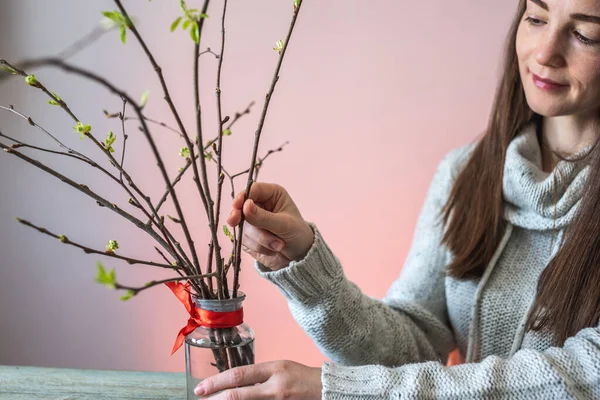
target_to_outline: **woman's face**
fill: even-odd
[[[600,106],[600,0],[527,0],[527,5],[517,30],[516,47],[520,74],[528,104],[534,112],[547,117],[567,115],[575,115],[584,119],[596,115]],[[536,77],[553,81],[559,85],[550,85],[539,81]]]

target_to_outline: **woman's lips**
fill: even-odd
[[[556,82],[550,80],[544,79],[532,73],[532,76],[534,84],[538,87],[542,89],[549,90],[553,90],[562,89],[568,87],[569,85],[560,84]]]

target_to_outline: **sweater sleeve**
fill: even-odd
[[[322,367],[323,399],[387,399],[391,398],[406,399],[479,399],[484,398],[521,400],[548,399],[600,399],[600,326],[582,329],[574,336],[568,339],[562,347],[551,347],[542,352],[529,349],[518,350],[510,359],[504,359],[497,356],[490,356],[477,363],[471,363],[448,367],[434,361],[404,365],[393,368],[382,366],[340,366],[326,361]]]
[[[393,366],[430,360],[437,360],[445,363],[449,352],[456,346],[447,315],[445,292],[445,268],[447,261],[447,251],[441,246],[442,230],[440,211],[446,200],[457,171],[457,165],[466,153],[467,145],[449,153],[438,166],[418,219],[411,248],[399,278],[394,282],[382,301],[363,294],[358,286],[345,277],[340,261],[332,252],[314,223],[309,223],[314,232],[315,241],[304,259],[292,262],[286,267],[277,271],[271,271],[258,261],[253,264],[261,275],[275,284],[286,298],[293,317],[328,358],[341,365],[357,365],[378,364],[386,366]]]

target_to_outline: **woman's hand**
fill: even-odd
[[[277,270],[285,267],[292,261],[298,261],[305,257],[314,242],[314,234],[312,230],[285,189],[279,185],[270,183],[257,182],[252,184],[249,196],[243,205],[245,190],[238,193],[232,202],[232,210],[226,222],[232,227],[239,225],[243,211],[245,217],[242,242],[243,249],[256,260],[273,270]]]
[[[210,398],[218,400],[274,399],[289,399],[320,400],[322,391],[321,376],[321,368],[310,367],[291,361],[276,361],[232,368],[204,380],[196,387],[195,394],[202,397],[211,395],[220,391],[224,391]]]

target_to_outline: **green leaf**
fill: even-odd
[[[223,131],[223,135],[225,136],[229,136],[231,135],[231,131],[230,129],[226,129]]]
[[[117,138],[112,131],[109,131],[109,132],[105,140],[106,141],[102,143],[107,150],[111,153],[112,153],[115,151],[113,147],[112,146],[116,140]]]
[[[18,72],[12,68],[8,66],[2,65],[0,65],[0,69],[4,70],[6,72],[10,73],[14,75],[18,75]]]
[[[189,26],[192,21],[188,19],[187,19],[183,22],[182,27],[182,29],[186,30]]]
[[[200,13],[199,18],[209,18],[209,15],[204,13]]]
[[[209,161],[213,160],[212,159],[212,155],[213,156],[212,152],[209,152],[205,154],[205,158]]]
[[[140,103],[140,107],[142,110],[145,106],[147,102],[149,94],[149,91],[147,90],[142,94]]]
[[[39,84],[39,83],[34,75],[29,75],[25,78],[25,82],[30,86],[38,86]]]
[[[109,11],[105,11],[101,13],[105,16],[105,17],[118,23],[120,22],[119,18],[118,13]]]
[[[298,8],[300,1],[301,0],[294,0],[294,9]]]
[[[119,300],[126,301],[130,299],[135,296],[135,291],[131,290],[127,290],[125,295],[121,296]]]
[[[111,289],[116,289],[116,272],[114,268],[108,273],[104,268],[104,267],[99,260],[97,263],[98,274],[97,272],[96,282],[106,286]]]
[[[191,17],[190,12],[188,10],[184,0],[180,0],[180,7],[185,16],[189,18]]]
[[[234,242],[234,237],[232,233],[231,233],[226,225],[223,225],[223,231],[226,236],[233,242]]]
[[[81,140],[83,140],[85,135],[90,132],[92,128],[91,125],[84,125],[79,121],[78,120],[77,125],[74,126],[75,131],[81,134]]]
[[[182,19],[182,17],[178,17],[171,25],[170,30],[172,33],[175,29],[176,30]]]
[[[106,138],[106,144],[109,146],[113,144],[116,140],[116,135],[111,131],[110,130]]]
[[[48,101],[48,104],[56,106],[57,106],[61,105],[56,101],[52,99]],[[53,92],[52,95],[59,101],[63,100],[57,95],[57,94]]]
[[[283,48],[283,42],[282,40],[278,40],[276,43],[276,47],[272,49],[275,50],[279,52],[280,55]]]
[[[106,245],[106,250],[109,252],[114,253],[119,247],[118,242],[115,240],[109,240],[108,245]]]
[[[123,44],[127,43],[126,42],[126,31],[127,33],[126,27],[125,25],[121,25],[120,30],[120,39]]]
[[[190,30],[190,35],[193,41],[197,44],[199,43],[199,27],[198,23],[194,21],[192,26]]]
[[[186,158],[186,159],[190,157],[190,152],[188,147],[186,146],[180,149],[179,155],[184,158]]]

